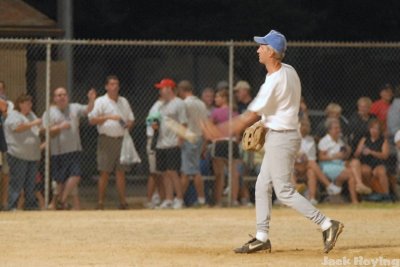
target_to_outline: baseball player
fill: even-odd
[[[296,191],[290,180],[293,170],[296,153],[299,149],[301,140],[298,130],[298,116],[301,94],[301,86],[299,78],[294,68],[282,62],[286,49],[286,39],[284,35],[272,29],[265,37],[254,37],[255,42],[259,44],[258,53],[260,63],[265,65],[268,73],[265,81],[256,97],[250,104],[247,112],[232,120],[230,125],[234,133],[240,133],[246,127],[257,121],[261,114],[264,125],[268,130],[264,146],[265,153],[256,184],[256,217],[257,227],[256,236],[242,246],[234,250],[235,253],[251,253],[259,251],[271,251],[271,243],[269,239],[269,223],[271,218],[272,192],[272,186],[279,200],[285,205],[293,208],[304,216],[320,226],[323,232],[324,252],[328,253],[334,246],[343,228],[343,224],[327,217],[318,210],[305,198]],[[203,124],[205,135],[209,138],[218,138],[229,128],[229,122],[220,130],[208,124]]]

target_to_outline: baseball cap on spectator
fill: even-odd
[[[286,50],[287,46],[287,42],[285,36],[279,32],[274,30],[271,30],[268,34],[263,37],[254,36],[254,41],[259,44],[268,45],[269,45],[273,48],[279,53],[284,53]]]
[[[236,91],[240,89],[246,89],[250,91],[251,90],[251,86],[250,85],[247,81],[241,80],[237,82],[234,88],[234,91]]]
[[[165,87],[175,88],[176,87],[176,83],[172,79],[168,78],[166,78],[162,79],[159,83],[157,83],[154,85],[157,89],[161,89]]]

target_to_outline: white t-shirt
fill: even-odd
[[[159,149],[168,148],[172,148],[178,146],[178,138],[177,134],[166,126],[165,122],[167,117],[181,124],[187,124],[187,117],[185,109],[185,105],[183,101],[177,97],[167,102],[163,102],[159,108],[159,111],[161,115],[160,130],[159,136],[158,136],[156,148],[161,148]]]
[[[188,129],[198,136],[202,136],[202,130],[200,126],[199,122],[203,120],[206,120],[208,116],[208,111],[205,105],[198,97],[194,96],[190,96],[184,99],[184,100],[188,122]]]
[[[266,127],[275,130],[296,130],[299,128],[298,115],[300,105],[301,91],[301,83],[296,71],[292,66],[282,63],[281,69],[271,74],[267,74],[265,81],[254,100],[250,104],[248,108],[249,111],[255,112],[261,115]]]
[[[119,96],[117,102],[108,97],[108,93],[95,100],[94,107],[92,111],[88,115],[89,119],[92,119],[96,117],[107,115],[117,115],[121,116],[124,122],[130,121],[134,121],[134,115],[128,102],[126,98]],[[99,134],[103,134],[112,137],[123,137],[125,129],[119,121],[113,120],[107,120],[102,124],[97,126]]]
[[[329,134],[327,134],[321,139],[318,145],[318,149],[321,151],[326,151],[330,157],[339,152],[340,152],[341,147],[345,146],[345,144],[342,139],[339,139],[337,142],[333,140]]]
[[[313,137],[308,135],[302,138],[301,141],[300,151],[299,152],[306,155],[308,160],[312,160],[316,161],[317,160],[316,151],[316,146],[315,141]]]
[[[51,155],[58,155],[82,150],[80,135],[79,130],[80,118],[86,115],[87,106],[76,103],[71,103],[64,111],[60,110],[57,106],[50,106],[50,127],[61,123],[65,121],[70,123],[70,128],[61,130],[59,134],[51,138],[50,146],[51,150]],[[47,118],[47,110],[42,117],[43,125],[45,128],[48,124],[46,120]]]
[[[40,160],[41,155],[40,152],[40,148],[39,127],[35,126],[21,132],[16,132],[15,129],[22,124],[30,122],[37,119],[36,115],[32,112],[25,116],[20,112],[15,110],[11,110],[8,114],[4,124],[4,129],[6,141],[8,148],[8,153],[13,156],[20,159],[30,161],[35,161]]]

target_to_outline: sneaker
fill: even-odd
[[[309,200],[311,204],[315,206],[316,204],[317,206],[318,202],[317,200],[313,198],[314,199],[311,199]]]
[[[331,183],[327,188],[327,191],[328,195],[337,195],[341,193],[342,188],[338,186],[334,185],[336,184]]]
[[[242,200],[240,201],[242,206],[249,207],[253,207],[254,205],[251,201],[246,198],[242,198],[244,199],[240,199]]]
[[[173,207],[173,202],[170,200],[164,200],[159,207],[161,209],[172,209]]]
[[[339,235],[341,234],[344,227],[344,226],[341,222],[337,221],[331,220],[332,226],[328,229],[324,231],[323,232],[324,252],[325,253],[327,253],[334,248],[334,247]]]
[[[239,207],[240,205],[239,201],[235,200],[234,201],[233,200],[231,204],[232,206],[233,207]]]
[[[156,206],[160,205],[161,201],[159,194],[157,192],[153,194],[151,201],[152,202],[154,206]]]
[[[230,189],[228,185],[224,190],[223,193],[224,196],[226,196],[230,193],[229,192]]]
[[[265,242],[260,241],[253,237],[253,238],[246,243],[241,247],[234,249],[234,252],[237,253],[253,253],[259,251],[265,250],[265,251],[270,253],[271,251],[271,244],[270,240],[268,240]]]
[[[175,209],[182,209],[184,205],[183,202],[183,201],[184,200],[175,198],[172,206],[174,210]]]
[[[371,188],[370,188],[365,185],[361,183],[362,184],[357,184],[356,187],[356,192],[360,194],[368,194],[372,193],[372,192]]]

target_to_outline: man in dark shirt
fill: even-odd
[[[371,120],[376,119],[376,115],[370,114],[370,110],[372,102],[370,98],[366,97],[360,97],[357,102],[357,111],[353,113],[349,120],[348,135],[349,139],[349,143],[351,146],[353,152],[355,151],[360,140],[363,137],[368,133],[368,125]]]

